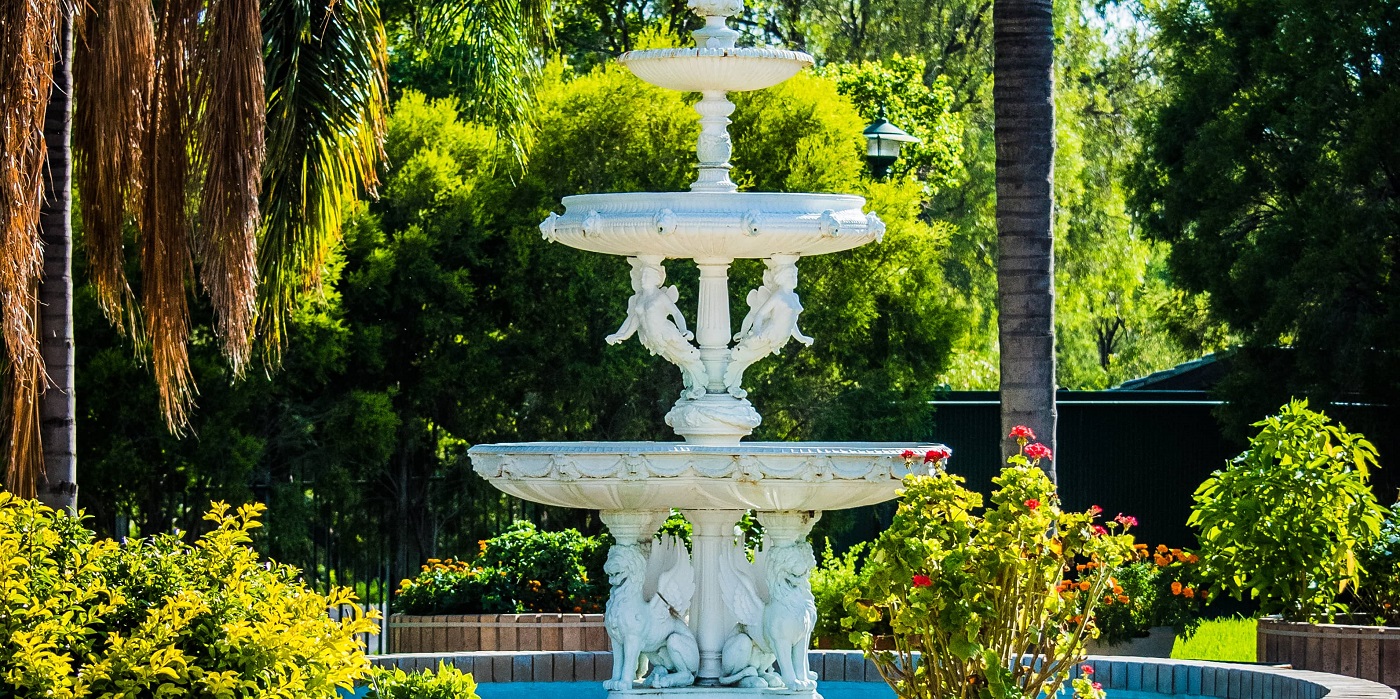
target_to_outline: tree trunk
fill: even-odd
[[[72,239],[71,203],[72,163],[71,139],[73,104],[72,66],[74,51],[72,4],[64,3],[52,89],[45,117],[44,132],[47,151],[44,185],[44,199],[39,219],[43,250],[43,274],[39,287],[41,350],[48,380],[40,399],[41,432],[44,455],[44,476],[38,484],[38,499],[51,507],[76,512],[76,432],[74,391],[73,286],[71,273]]]
[[[1001,416],[1004,453],[1015,453],[1017,445],[1006,436],[1015,425],[1028,425],[1053,452],[1056,448],[1053,222],[1053,167],[1054,141],[1052,0],[995,0],[993,8],[994,36],[994,97],[998,245],[998,284]],[[1040,464],[1054,480],[1054,462],[1046,460]]]

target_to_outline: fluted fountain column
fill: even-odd
[[[731,260],[722,258],[706,258],[695,260],[700,272],[698,306],[696,324],[696,338],[708,375],[707,389],[714,394],[725,392],[724,376],[729,360],[729,346],[732,332],[727,273]]]
[[[724,643],[734,628],[736,621],[724,602],[724,583],[721,573],[720,559],[733,546],[734,526],[740,515],[738,511],[718,510],[686,510],[685,515],[692,526],[692,558],[695,569],[696,592],[691,607],[690,624],[700,650],[700,664],[697,686],[718,686],[722,676],[721,653]]]

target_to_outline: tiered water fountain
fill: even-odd
[[[731,143],[727,128],[734,107],[725,93],[771,88],[814,62],[805,52],[734,47],[737,32],[726,27],[726,18],[743,10],[741,0],[689,0],[706,25],[694,33],[697,48],[632,51],[618,59],[642,80],[666,88],[700,93],[699,177],[689,192],[591,194],[563,198],[566,214],[552,214],[539,226],[545,238],[580,250],[628,256],[633,291],[622,326],[605,340],[613,345],[636,335],[646,348],[681,368],[684,389],[665,420],[685,442],[575,442],[478,445],[469,451],[476,471],[506,493],[548,505],[601,510],[601,518],[616,539],[605,566],[612,588],[604,617],[615,657],[609,697],[680,693],[695,697],[819,696],[805,657],[816,615],[808,577],[815,563],[807,535],[823,510],[851,508],[891,500],[903,476],[928,466],[905,456],[912,444],[740,442],[762,421],[741,387],[745,369],[792,341],[814,342],[799,330],[798,261],[802,256],[842,251],[882,239],[885,226],[858,195],[739,192],[729,176]],[[738,257],[765,260],[764,284],[748,293],[749,312],[734,335],[729,314],[728,267]],[[687,328],[676,286],[664,286],[666,259],[693,259],[700,269],[694,333]],[[753,510],[764,529],[764,548],[750,563],[734,530],[745,511]],[[673,540],[653,540],[672,507],[682,510],[693,527],[691,552]]]

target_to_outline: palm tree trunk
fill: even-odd
[[[38,498],[50,507],[76,511],[76,433],[74,389],[73,290],[71,271],[72,242],[71,199],[72,171],[72,66],[74,51],[72,5],[64,2],[52,88],[45,117],[44,131],[47,151],[44,185],[44,201],[40,214],[40,232],[43,243],[43,275],[39,286],[41,351],[48,378],[41,400],[40,414],[45,476],[38,485]]]
[[[994,36],[994,98],[997,204],[1001,423],[1004,453],[1015,453],[1016,443],[1005,437],[1015,425],[1028,425],[1053,452],[1056,448],[1053,221],[1053,169],[1054,141],[1052,0],[995,0],[993,8]],[[1052,460],[1040,462],[1052,479],[1056,476]]]

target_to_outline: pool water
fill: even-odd
[[[555,699],[606,699],[607,693],[600,682],[529,682],[485,683],[478,685],[477,692],[481,699],[536,699],[548,697]],[[894,693],[886,684],[879,682],[859,682],[825,681],[819,683],[818,690],[824,699],[895,699]],[[1107,699],[1162,699],[1167,696],[1176,699],[1206,699],[1195,695],[1174,695],[1123,689],[1107,689]]]

